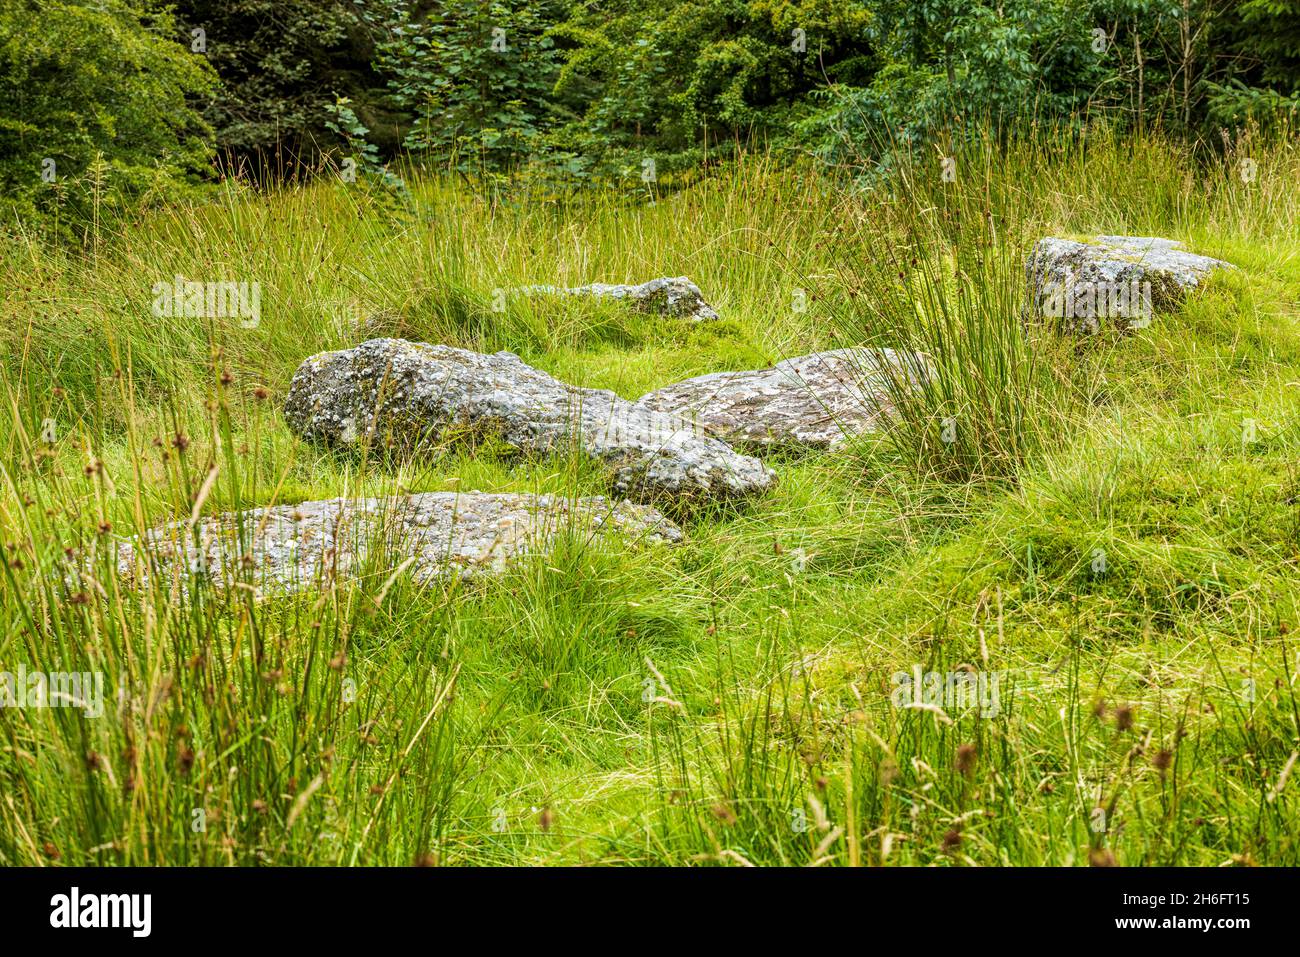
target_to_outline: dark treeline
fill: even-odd
[[[350,162],[371,175],[399,155],[480,178],[524,176],[561,186],[644,178],[650,161],[657,181],[682,180],[745,145],[809,154],[831,163],[865,155],[887,164],[890,152],[1008,120],[1158,126],[1208,144],[1246,125],[1269,129],[1292,118],[1300,103],[1300,0],[598,0],[0,0],[0,179],[6,216],[54,213],[73,221],[87,213],[176,199],[232,169],[260,181]]]

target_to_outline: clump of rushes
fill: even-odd
[[[28,672],[83,674],[78,707],[7,707],[0,711],[0,776],[11,799],[0,843],[0,862],[13,865],[57,858],[68,864],[407,863],[420,841],[437,841],[449,818],[455,786],[474,747],[471,737],[450,748],[452,672],[440,668],[437,646],[349,661],[339,647],[381,644],[404,627],[401,613],[363,614],[371,581],[354,591],[335,582],[311,595],[268,602],[254,597],[261,582],[254,567],[232,559],[221,582],[194,567],[178,582],[156,573],[122,579],[117,566],[119,544],[166,517],[206,513],[205,498],[230,512],[274,498],[260,463],[235,455],[240,436],[258,431],[224,392],[213,392],[202,406],[207,420],[180,426],[181,408],[169,409],[174,425],[167,443],[142,441],[134,426],[121,441],[111,465],[95,453],[84,470],[63,469],[32,485],[46,448],[62,463],[109,438],[92,430],[42,441],[19,405],[9,423],[3,473],[11,495],[22,484],[33,489],[33,507],[0,506],[0,521],[14,557],[0,586],[6,671],[21,661]],[[113,400],[131,409],[136,399],[130,374],[112,382]],[[383,785],[389,788],[382,803],[353,799]],[[281,796],[297,781],[310,782],[292,803]],[[378,752],[365,746],[362,729],[370,740],[401,742]],[[252,529],[244,529],[236,548],[246,547]]]
[[[949,155],[894,154],[899,165],[871,191],[848,185],[840,192],[842,241],[833,244],[833,269],[825,277],[812,277],[838,340],[846,344],[917,350],[929,356],[928,374],[920,383],[894,366],[886,366],[888,387],[896,415],[888,436],[900,459],[920,476],[949,482],[1010,481],[1034,456],[1067,440],[1084,404],[1084,366],[1066,354],[1047,328],[1028,320],[1024,265],[1027,248],[1042,234],[1041,206],[1031,192],[1007,189],[1009,182],[1033,163],[1027,144],[1005,144],[989,137],[951,146]],[[1082,144],[1065,138],[1062,149],[1082,151]]]

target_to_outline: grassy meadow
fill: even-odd
[[[771,865],[1294,865],[1300,863],[1300,701],[1300,147],[1242,143],[1225,161],[1201,162],[1159,137],[1037,135],[961,150],[949,183],[937,157],[864,191],[817,171],[750,158],[687,190],[488,200],[455,179],[412,174],[409,200],[365,183],[322,182],[259,194],[230,181],[216,201],[111,226],[79,253],[17,238],[0,253],[0,542],[0,670],[103,672],[106,708],[98,719],[71,708],[0,708],[0,865],[512,864]],[[562,379],[632,397],[681,379],[855,343],[924,348],[936,360],[936,380],[901,403],[896,425],[836,451],[768,454],[778,487],[748,504],[675,513],[686,541],[663,549],[591,544],[578,535],[493,581],[417,587],[388,555],[357,580],[289,596],[257,597],[250,588],[130,586],[113,573],[116,544],[160,522],[273,503],[430,490],[606,492],[598,470],[573,459],[520,460],[447,446],[396,459],[338,453],[303,443],[285,428],[279,405],[302,358],[383,335],[513,353]],[[1038,237],[1096,233],[1166,236],[1239,266],[1136,333],[1070,337],[1022,320],[1025,254]],[[522,299],[509,290],[531,283],[633,282],[690,275],[722,317],[696,326],[575,300]],[[151,288],[174,277],[261,283],[259,322],[154,316]],[[915,671],[999,676],[996,709],[898,706],[893,675]]]

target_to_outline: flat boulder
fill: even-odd
[[[630,548],[646,543],[676,543],[683,537],[680,529],[653,508],[624,501],[614,502],[599,496],[573,499],[553,495],[433,492],[379,499],[334,499],[252,509],[202,519],[192,528],[183,521],[150,529],[143,539],[119,545],[116,571],[126,581],[147,581],[151,575],[182,584],[192,574],[206,575],[219,587],[248,579],[260,591],[293,591],[355,577],[370,556],[378,559],[371,572],[387,574],[410,558],[409,572],[420,582],[495,575],[526,554],[546,552],[559,535],[570,534],[594,539],[615,537]]]
[[[858,347],[821,352],[784,360],[769,368],[749,371],[711,373],[675,383],[641,397],[636,404],[641,408],[685,417],[705,431],[738,446],[801,446],[830,449],[856,434],[877,430],[894,411],[894,396],[900,388],[913,388],[931,375],[930,361],[924,354]]]
[[[1212,271],[1235,268],[1230,263],[1186,251],[1179,241],[1155,237],[1100,235],[1087,242],[1051,237],[1040,240],[1032,250],[1026,265],[1032,314],[1059,319],[1063,327],[1073,331],[1097,331],[1107,322],[1127,331],[1148,325],[1154,312],[1173,308]]]
[[[718,319],[718,314],[704,298],[698,286],[687,277],[660,277],[638,285],[596,283],[575,287],[561,287],[550,285],[538,285],[523,287],[520,291],[527,295],[573,296],[623,301],[642,312],[684,319],[695,322]]]
[[[332,445],[411,448],[426,442],[453,444],[495,440],[524,455],[543,455],[574,449],[606,466],[614,492],[632,498],[675,501],[737,499],[764,492],[775,483],[775,474],[754,458],[739,453],[681,417],[634,405],[611,391],[583,388],[562,382],[506,351],[489,355],[443,345],[432,345],[397,339],[374,339],[348,350],[318,354],[304,361],[293,377],[283,412],[291,429],[304,438]]]

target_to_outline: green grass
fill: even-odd
[[[360,186],[327,183],[260,196],[230,185],[220,202],[128,223],[83,255],[14,240],[2,254],[0,470],[0,670],[103,671],[108,701],[101,720],[70,709],[0,709],[0,864],[1097,864],[1300,864],[1298,782],[1286,774],[1300,744],[1296,629],[1300,551],[1300,193],[1296,143],[1256,148],[1257,182],[1241,184],[1232,164],[1201,166],[1161,139],[1077,142],[1045,135],[961,153],[955,185],[921,166],[901,172],[893,190],[854,194],[826,174],[754,160],[648,207],[611,193],[564,204],[493,205],[447,181],[412,176],[413,209]],[[672,549],[596,547],[575,537],[493,582],[423,587],[390,572],[403,556],[374,560],[358,583],[259,601],[246,589],[131,590],[112,573],[111,549],[130,533],[190,515],[215,462],[202,510],[411,490],[604,492],[598,470],[572,460],[512,461],[485,449],[430,448],[402,461],[367,461],[305,445],[286,430],[278,406],[301,359],[375,334],[514,352],[561,378],[631,397],[685,377],[853,343],[923,347],[938,363],[934,384],[903,405],[896,427],[837,452],[769,455],[780,485],[749,506],[687,515],[685,543]],[[1036,237],[1098,232],[1168,235],[1242,267],[1135,335],[1064,339],[1020,323],[1024,255]],[[577,302],[495,301],[497,291],[533,282],[633,281],[685,273],[696,280],[724,318],[696,327]],[[261,282],[261,323],[152,316],[151,285],[174,277]],[[893,676],[915,669],[999,675],[998,713],[896,707]],[[943,419],[956,419],[958,442],[937,440]]]

